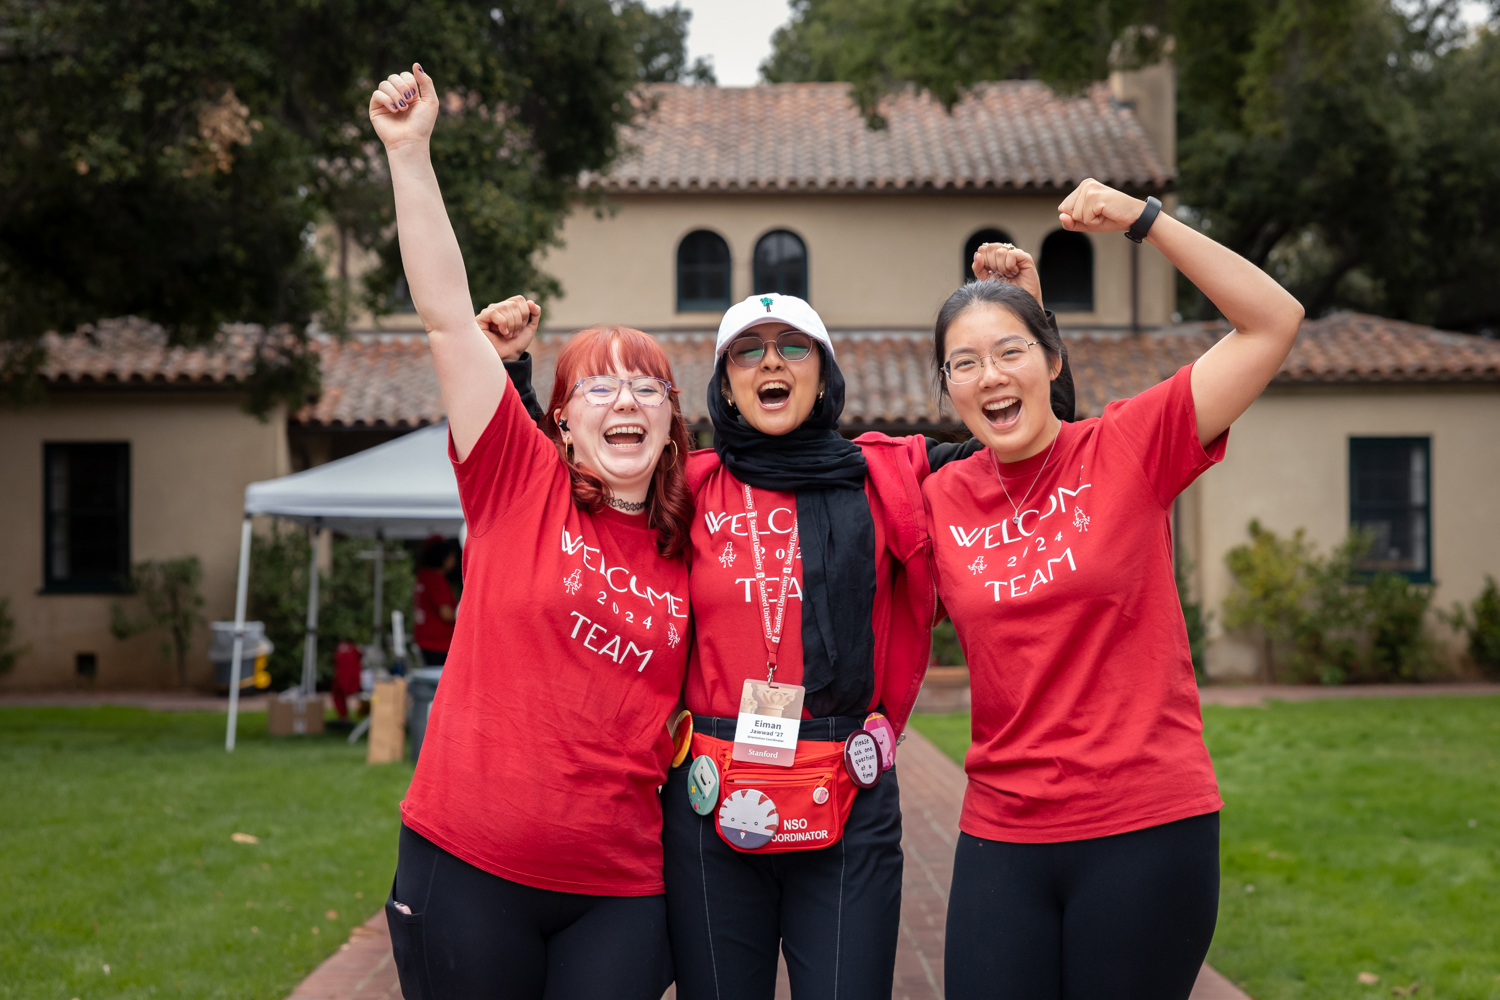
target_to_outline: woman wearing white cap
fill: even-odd
[[[919,484],[929,469],[924,439],[867,434],[851,443],[837,433],[845,387],[831,340],[818,314],[800,298],[772,294],[752,297],[728,309],[720,326],[708,403],[715,431],[715,449],[691,454],[686,473],[695,502],[690,585],[696,632],[684,693],[694,728],[691,758],[673,771],[663,791],[665,866],[669,919],[680,1000],[736,997],[765,1000],[773,995],[779,953],[785,956],[794,998],[890,998],[899,920],[902,853],[894,748],[926,671],[935,598]]]

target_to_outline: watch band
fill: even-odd
[[[1136,243],[1142,243],[1148,234],[1162,207],[1161,203],[1156,197],[1147,197],[1145,209],[1125,233],[1126,237]]]

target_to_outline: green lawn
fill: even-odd
[[[0,897],[8,911],[0,926],[0,999],[138,997],[246,998],[279,1000],[383,904],[394,869],[399,818],[396,807],[412,775],[410,764],[366,767],[363,746],[349,748],[341,736],[270,739],[263,712],[241,716],[239,748],[232,756],[223,751],[224,715],[107,708],[0,708]],[[260,838],[256,845],[233,842],[236,831]]]
[[[1222,817],[1222,881],[1219,925],[1208,960],[1260,1000],[1291,998],[1387,998],[1419,981],[1418,999],[1485,1000],[1500,997],[1500,745],[1500,697],[1270,703],[1267,708],[1204,707],[1206,735],[1226,804]],[[970,739],[966,716],[914,716],[914,725],[960,762]],[[1380,976],[1378,984],[1358,983],[1361,971]]]

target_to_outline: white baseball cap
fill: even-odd
[[[750,327],[767,322],[778,322],[786,324],[807,334],[823,345],[831,358],[834,353],[832,342],[819,314],[804,300],[798,297],[773,293],[766,293],[761,295],[753,295],[730,307],[722,318],[717,335],[715,361],[721,356],[736,337]]]

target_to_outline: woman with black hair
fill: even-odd
[[[1293,346],[1303,309],[1276,281],[1236,254],[1142,201],[1088,179],[1058,207],[1065,229],[1148,239],[1225,314],[1235,330],[1172,378],[1085,421],[1062,422],[1053,408],[1066,362],[1062,343],[1031,294],[998,282],[971,283],[953,294],[939,314],[934,351],[944,390],[983,449],[932,474],[924,483],[938,588],[965,651],[971,674],[973,742],[964,762],[968,777],[946,929],[945,991],[950,1000],[1168,1000],[1188,997],[1214,931],[1218,890],[1218,789],[1204,741],[1196,686],[1174,576],[1170,512],[1176,496],[1224,455],[1228,428],[1269,382]]]

